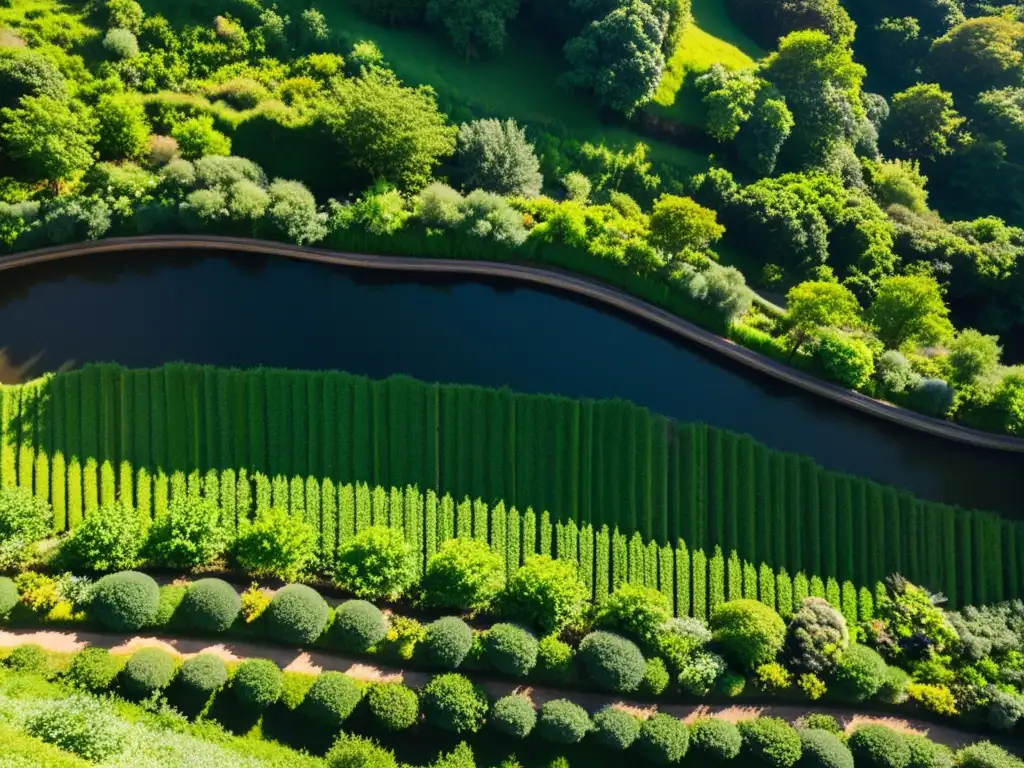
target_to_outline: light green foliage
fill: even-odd
[[[927,178],[921,174],[918,161],[895,160],[865,161],[863,168],[865,172],[865,182],[881,206],[899,205],[917,213],[924,213],[928,211],[927,200],[928,194],[926,190]]]
[[[332,217],[332,228],[337,225],[348,225],[354,222],[371,234],[381,236],[393,234],[402,228],[410,215],[405,200],[399,191],[386,182],[378,182],[370,188],[353,204],[336,209]]]
[[[347,720],[361,700],[362,694],[359,684],[354,678],[340,672],[326,671],[318,674],[303,700],[302,707],[303,714],[322,726],[336,730]]]
[[[860,323],[861,307],[853,293],[843,285],[833,282],[809,281],[798,284],[790,289],[786,297],[791,340],[795,351],[808,341],[819,329],[828,327],[845,328],[856,328]]]
[[[343,734],[336,742],[325,758],[326,764],[332,768],[399,768],[393,752],[382,747],[376,741],[360,736],[347,734]]]
[[[35,549],[34,544],[50,535],[52,531],[53,514],[49,504],[33,495],[31,491],[15,486],[0,489],[0,568],[20,568],[33,559]]]
[[[712,611],[711,626],[715,642],[721,645],[728,656],[741,668],[752,670],[764,663],[772,662],[782,647],[786,630],[785,624],[776,612],[754,600],[737,600],[721,604]]]
[[[339,547],[334,566],[335,581],[345,590],[360,597],[373,598],[397,598],[415,581],[412,549],[399,532],[380,526],[373,526],[362,531]]]
[[[449,186],[439,182],[434,182],[423,189],[416,198],[414,209],[414,213],[425,226],[448,229],[457,226],[462,220],[464,215],[461,209],[463,198],[461,194]]]
[[[102,159],[134,159],[142,157],[147,150],[150,128],[143,106],[128,95],[120,94],[108,94],[101,96],[93,110],[98,129],[98,139],[97,148]]]
[[[193,695],[204,703],[227,683],[228,673],[225,662],[218,656],[212,653],[200,653],[183,661],[175,684],[181,686],[188,695]]]
[[[23,49],[0,47],[0,107],[16,107],[24,96],[48,96],[59,101],[64,101],[67,97],[67,84],[65,78],[51,58],[38,51]]]
[[[726,671],[727,667],[725,660],[715,653],[700,651],[685,659],[679,666],[678,682],[681,688],[688,693],[695,696],[704,696],[708,694]]]
[[[437,553],[428,560],[422,587],[426,601],[435,606],[457,608],[465,610],[480,610],[488,607],[505,586],[505,560],[497,554],[484,542],[474,539],[462,539],[456,538],[444,542]]]
[[[428,625],[424,638],[420,646],[427,662],[432,665],[445,669],[454,669],[461,665],[472,647],[474,639],[472,630],[462,619],[452,616],[447,616],[438,619]]]
[[[104,48],[112,58],[116,60],[133,59],[139,55],[139,46],[135,35],[127,29],[110,29],[106,34],[102,43]]]
[[[646,659],[645,671],[641,683],[640,688],[646,695],[655,696],[661,695],[669,686],[671,679],[665,663],[661,658],[655,657]]]
[[[400,731],[412,727],[419,719],[419,699],[415,691],[398,682],[371,683],[366,693],[367,704],[376,721],[386,729],[392,731]]]
[[[863,645],[851,644],[837,661],[835,675],[836,681],[835,692],[847,701],[860,702],[868,700],[878,692],[886,678],[887,670],[885,662],[877,652]]]
[[[835,331],[826,331],[819,336],[817,354],[824,368],[833,379],[846,386],[855,389],[860,389],[870,381],[875,369],[872,350],[866,342],[854,336]]]
[[[573,565],[561,560],[554,560],[545,554],[527,557],[522,567],[515,571],[508,583],[502,601],[502,610],[505,615],[547,632],[558,630],[581,615],[587,598],[586,589]]]
[[[976,330],[967,328],[959,331],[949,345],[949,353],[947,361],[951,370],[950,382],[956,385],[963,386],[974,384],[991,376],[998,367],[1002,350],[996,336],[983,334]]]
[[[672,617],[672,608],[667,598],[661,593],[653,588],[630,584],[623,584],[597,605],[594,620],[594,625],[625,635],[646,646],[654,645],[664,624]]]
[[[566,198],[571,201],[581,204],[585,204],[588,202],[592,187],[590,180],[584,175],[577,171],[572,171],[565,175],[561,181],[565,190]]]
[[[157,564],[174,568],[193,568],[211,563],[225,551],[230,535],[221,522],[221,511],[215,503],[201,497],[183,496],[171,501],[165,514],[155,522],[150,532],[146,548],[148,559]]]
[[[955,647],[958,641],[957,633],[942,609],[931,600],[929,593],[899,577],[889,579],[885,595],[875,604],[875,618],[882,622],[888,635],[896,642],[918,635],[926,637],[936,653],[943,653]]]
[[[719,240],[725,232],[725,228],[718,223],[715,211],[703,207],[690,198],[671,195],[662,195],[655,203],[650,216],[650,239],[652,244],[673,256],[687,248],[703,250]]]
[[[952,93],[955,98],[966,101],[982,90],[1009,86],[1018,84],[1024,65],[1024,54],[1020,51],[1024,37],[1024,24],[1009,18],[990,16],[970,19],[958,25],[934,42],[923,67],[926,74]]]
[[[450,673],[434,677],[421,691],[421,705],[427,722],[440,728],[459,734],[476,732],[482,727],[488,708],[487,698],[483,690],[461,675]]]
[[[999,414],[1000,422],[1008,433],[1015,435],[1024,435],[1024,375],[1012,374],[1004,377],[993,398],[993,408]]]
[[[934,83],[923,84],[919,83],[893,96],[890,106],[890,113],[885,125],[885,132],[891,142],[903,156],[915,159],[933,160],[939,156],[951,154],[953,150],[951,143],[965,121],[954,108],[952,96]]]
[[[574,675],[574,668],[575,650],[568,644],[559,639],[556,634],[544,636],[539,642],[536,675],[547,682],[564,684],[571,682]]]
[[[464,51],[467,62],[472,55],[481,53],[500,54],[504,47],[506,23],[517,15],[519,8],[519,0],[428,0],[426,6],[426,16],[429,21],[440,23],[457,49]]]
[[[269,201],[267,208],[267,220],[272,234],[279,238],[301,245],[319,241],[326,235],[325,216],[317,211],[316,201],[311,192],[300,182],[277,179],[268,187]]]
[[[464,185],[471,189],[477,188],[504,195],[532,197],[540,193],[542,182],[539,163],[532,144],[528,140],[525,131],[512,120],[486,119],[465,123],[459,127],[456,161],[459,166]]]
[[[511,206],[505,197],[475,189],[463,201],[460,208],[462,214],[461,229],[477,237],[491,239],[498,243],[511,247],[521,246],[526,240],[528,233],[523,223],[523,216]]]
[[[17,672],[45,676],[47,672],[48,663],[47,654],[42,646],[35,644],[17,645],[4,660],[6,667]]]
[[[911,364],[901,353],[895,350],[889,350],[880,355],[876,363],[876,376],[884,391],[888,393],[901,393],[916,384],[920,377],[915,373]]]
[[[680,762],[687,752],[690,740],[688,728],[679,719],[663,713],[656,713],[643,722],[637,743],[637,747],[642,755],[649,761],[657,765],[668,765]]]
[[[140,700],[146,699],[166,689],[172,681],[177,671],[175,659],[170,653],[160,648],[144,648],[134,653],[121,672],[121,688],[128,697]]]
[[[47,703],[38,711],[28,718],[25,724],[25,731],[35,738],[95,763],[106,759],[118,753],[124,744],[124,729],[108,703],[86,696],[77,695],[64,699],[56,699]]]
[[[73,685],[91,693],[102,693],[107,691],[113,686],[115,681],[125,664],[124,658],[113,655],[107,649],[95,647],[86,647],[76,654],[65,674],[66,679]]]
[[[0,618],[6,617],[17,604],[19,600],[19,596],[17,587],[13,581],[7,577],[0,577]]]
[[[111,29],[125,29],[137,35],[141,30],[144,14],[142,7],[136,0],[107,0],[104,4],[107,15],[107,27]]]
[[[62,567],[75,572],[90,571],[102,573],[132,569],[140,564],[145,535],[142,520],[136,511],[122,502],[106,504],[91,512],[83,523],[75,528],[61,543],[58,553],[58,561]]]
[[[208,115],[200,115],[174,125],[171,131],[171,135],[177,142],[182,157],[188,160],[194,160],[207,155],[231,155],[231,142],[229,138],[215,129],[213,125],[213,118]]]
[[[724,719],[718,718],[701,718],[692,723],[690,731],[690,753],[693,760],[707,761],[713,764],[736,759],[740,753],[742,745],[742,738],[735,724]]]
[[[258,511],[256,520],[241,527],[232,547],[232,555],[242,569],[255,577],[270,576],[289,581],[297,580],[311,562],[316,553],[316,533],[312,526],[303,520],[292,517],[278,507]]]
[[[209,578],[199,580],[190,585],[179,607],[177,614],[188,627],[207,632],[223,632],[228,630],[238,617],[241,609],[241,602],[238,594],[233,586],[220,579]]]
[[[914,347],[939,343],[948,339],[953,335],[953,328],[948,318],[949,310],[944,301],[939,285],[934,278],[923,275],[891,276],[879,281],[877,294],[868,311],[868,318],[879,337],[888,348],[898,349],[906,345]]]
[[[755,671],[755,682],[761,690],[775,693],[787,690],[792,687],[793,676],[780,664],[773,662],[760,665]]]
[[[21,163],[28,178],[55,184],[71,179],[88,168],[95,159],[94,148],[98,138],[96,122],[87,106],[75,100],[66,101],[44,95],[23,97],[17,108],[0,109],[0,136],[10,157]]]

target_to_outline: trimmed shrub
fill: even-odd
[[[851,644],[844,654],[839,658],[836,665],[834,690],[842,699],[853,702],[861,702],[871,698],[879,691],[887,677],[887,666],[881,656],[871,648],[857,644]]]
[[[801,757],[801,742],[799,734],[783,719],[768,717],[760,717],[755,719],[739,723],[737,727],[740,732],[743,742],[741,754],[751,764],[776,768],[792,768]]]
[[[95,587],[89,609],[91,615],[102,627],[118,632],[127,632],[136,631],[152,623],[157,615],[160,599],[160,591],[156,582],[149,576],[138,572],[128,571],[105,576],[98,581]]]
[[[530,734],[537,722],[538,716],[533,704],[524,695],[510,694],[499,699],[493,706],[489,720],[490,724],[500,731],[516,738],[523,739]]]
[[[958,751],[955,756],[955,764],[960,768],[1019,768],[1021,762],[1005,750],[987,741],[973,744]]]
[[[606,632],[600,631],[588,634],[581,642],[578,651],[578,656],[581,666],[588,678],[600,688],[615,692],[627,692],[636,690],[642,680],[646,670],[646,664],[642,654],[635,644],[623,637]]]
[[[511,676],[524,677],[536,666],[538,651],[538,642],[533,634],[515,624],[499,623],[491,627],[484,636],[484,659],[497,671]]]
[[[641,728],[641,721],[635,716],[629,712],[610,705],[606,705],[592,716],[592,730],[596,741],[603,747],[619,751],[625,750],[631,746],[639,736]]]
[[[587,601],[589,594],[574,565],[562,560],[555,560],[546,554],[526,557],[523,565],[511,576],[502,597],[503,608],[502,613],[527,625],[537,627],[546,633],[555,632],[581,615]]]
[[[174,619],[188,589],[185,585],[168,584],[159,587],[159,600],[157,614],[151,625],[158,628],[168,627]]]
[[[189,696],[193,696],[198,700],[205,701],[226,684],[228,677],[227,667],[223,659],[211,653],[202,653],[187,659],[182,663],[178,676],[177,683]]]
[[[292,584],[281,589],[275,594],[263,615],[269,635],[275,639],[288,644],[305,644],[313,642],[322,634],[330,615],[329,607],[322,597],[312,588],[299,584]]]
[[[165,650],[158,648],[142,648],[130,657],[121,674],[121,687],[128,698],[139,699],[146,699],[164,690],[173,681],[177,668],[175,657]]]
[[[231,687],[237,699],[245,706],[251,709],[263,710],[280,700],[283,690],[283,676],[281,670],[272,661],[264,659],[250,659],[241,663],[236,670],[231,682]]]
[[[95,647],[87,647],[75,655],[65,675],[66,680],[74,686],[92,693],[99,693],[104,692],[112,688],[125,663],[123,657],[114,656],[107,649]]]
[[[735,724],[719,718],[704,718],[693,723],[690,729],[690,753],[693,759],[699,764],[707,762],[713,764],[732,760],[739,756],[742,746],[742,738]]]
[[[428,562],[422,586],[426,602],[437,607],[447,607],[465,610],[479,610],[487,607],[497,596],[505,586],[505,567],[503,558],[494,552],[487,543],[473,539],[456,538],[444,542]]]
[[[809,597],[804,600],[799,610],[794,614],[786,631],[782,656],[787,666],[794,671],[811,673],[819,676],[831,672],[835,663],[835,658],[849,646],[849,635],[845,618],[823,598]]]
[[[385,638],[388,626],[387,618],[375,605],[362,600],[350,600],[336,608],[334,621],[331,627],[331,637],[343,650],[360,653],[366,652]]]
[[[850,734],[847,743],[858,768],[907,768],[910,761],[910,750],[903,735],[893,729],[879,725],[865,725],[857,728]]]
[[[122,721],[112,710],[108,703],[85,695],[75,695],[68,698],[47,701],[42,707],[27,718],[24,727],[26,732],[35,738],[78,756],[92,763],[102,762],[123,749],[125,733]]]
[[[114,59],[129,59],[138,56],[139,52],[139,46],[135,35],[127,29],[110,29],[106,34],[102,42],[103,47]]]
[[[575,650],[568,644],[560,640],[557,635],[548,635],[539,640],[536,673],[539,679],[558,684],[567,684],[573,682],[575,675]]]
[[[325,757],[326,764],[331,768],[399,768],[393,752],[382,747],[376,742],[364,737],[348,734],[342,734]]]
[[[367,598],[398,598],[415,580],[414,559],[411,547],[404,539],[401,533],[383,526],[373,526],[362,531],[339,547],[335,561],[334,577],[340,586],[358,597]]]
[[[419,718],[419,699],[416,692],[403,684],[396,682],[372,683],[368,689],[366,696],[369,709],[376,721],[389,731],[401,731],[413,726]]]
[[[19,600],[19,596],[17,588],[13,580],[7,577],[0,577],[0,618],[6,617],[17,604]]]
[[[424,638],[419,645],[428,664],[444,669],[454,669],[460,666],[473,645],[473,631],[461,618],[449,616],[438,619],[427,626]]]
[[[924,735],[909,733],[904,735],[910,754],[910,761],[907,768],[953,768],[953,752],[944,745],[932,741]]]
[[[177,614],[188,627],[202,631],[219,633],[228,630],[238,617],[241,607],[241,600],[235,588],[223,580],[212,578],[197,580],[187,590],[179,606]]]
[[[658,765],[677,764],[685,755],[689,746],[689,731],[679,719],[663,713],[658,713],[653,715],[642,724],[637,744],[642,755],[648,760]]]
[[[421,691],[421,705],[427,722],[440,728],[460,734],[465,733],[474,733],[482,727],[488,708],[488,701],[483,689],[475,685],[467,678],[458,674],[448,673],[434,677]]]
[[[646,660],[645,672],[640,685],[640,690],[646,694],[654,696],[658,696],[664,692],[670,683],[670,677],[665,664],[661,658],[654,657]]]
[[[358,683],[352,678],[340,672],[327,671],[319,674],[308,691],[302,703],[302,709],[313,720],[332,729],[338,729],[352,713],[362,697],[362,692]]]
[[[798,764],[798,768],[854,768],[854,758],[849,749],[837,735],[828,731],[809,728],[799,731],[802,750],[802,755]]]
[[[17,672],[42,675],[46,672],[48,664],[46,651],[40,646],[36,644],[26,644],[15,647],[6,658],[5,663],[7,667]]]
[[[656,641],[662,626],[672,618],[672,611],[668,600],[659,590],[632,584],[626,584],[619,587],[598,604],[595,617],[595,626],[619,633],[643,644],[652,644]]]
[[[545,740],[559,744],[576,744],[582,740],[591,727],[590,718],[586,711],[578,705],[566,699],[555,699],[547,702],[542,706],[538,720],[537,727],[539,735]]]
[[[739,667],[752,671],[762,664],[773,662],[781,649],[785,638],[786,627],[780,616],[762,603],[752,600],[737,600],[718,605],[712,612],[711,625],[714,640],[722,646],[726,657]]]

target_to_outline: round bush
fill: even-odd
[[[25,644],[13,649],[6,659],[6,666],[18,672],[33,674],[45,674],[47,667],[47,656],[45,651],[41,646],[34,644]]]
[[[489,721],[497,730],[519,739],[525,738],[533,729],[537,721],[537,713],[529,699],[522,695],[510,694],[499,699],[493,706]]]
[[[247,708],[262,710],[277,702],[283,692],[282,672],[272,661],[264,659],[251,659],[241,663],[235,672],[231,685],[233,691],[238,700]]]
[[[10,578],[4,577],[0,577],[0,617],[6,617],[19,601],[19,596],[17,588],[15,584]]]
[[[411,547],[398,532],[384,526],[373,526],[364,530],[340,546],[335,561],[335,579],[344,590],[363,598],[397,598],[415,581],[414,559]]]
[[[237,618],[241,609],[241,600],[235,588],[223,580],[211,578],[195,581],[188,589],[179,606],[177,615],[183,620],[188,627],[202,631],[220,633],[230,628]]]
[[[819,676],[832,671],[836,654],[845,650],[849,643],[849,635],[845,618],[823,598],[809,597],[804,600],[799,610],[794,614],[786,631],[783,653],[786,666],[793,671],[808,672]]]
[[[893,729],[879,725],[865,725],[859,727],[850,734],[847,742],[857,768],[907,768],[910,761],[910,750],[903,735]]]
[[[634,743],[638,737],[641,729],[641,723],[639,719],[629,712],[607,704],[592,717],[592,727],[595,740],[603,747],[610,749],[621,751],[626,749]]]
[[[332,637],[343,650],[362,653],[367,651],[386,637],[388,625],[387,618],[375,605],[362,600],[350,600],[339,606],[335,612],[335,617],[331,630]]]
[[[114,58],[125,59],[133,58],[139,54],[139,49],[138,42],[135,35],[127,29],[111,29],[107,33],[103,40],[103,46]]]
[[[538,721],[538,733],[545,740],[559,744],[575,744],[581,741],[590,729],[591,725],[589,715],[582,707],[566,699],[556,699],[545,703],[542,707]]]
[[[538,641],[532,633],[516,625],[507,623],[499,623],[489,629],[484,638],[484,655],[486,660],[495,670],[508,675],[522,677],[527,675],[536,665],[538,652]]]
[[[485,609],[497,596],[505,585],[505,561],[484,542],[473,539],[456,538],[444,542],[428,562],[422,586],[426,601],[431,605],[469,610]]]
[[[90,605],[91,616],[103,627],[118,632],[127,632],[136,631],[152,623],[156,617],[160,599],[160,591],[156,582],[149,576],[138,572],[128,571],[105,576],[96,583]]]
[[[461,664],[473,645],[473,634],[471,629],[464,621],[457,617],[442,617],[428,625],[420,647],[427,662],[432,665],[444,669],[455,669]]]
[[[547,635],[538,642],[538,655],[536,671],[538,678],[556,684],[566,684],[574,681],[575,674],[575,650],[568,644],[560,640],[557,635]]]
[[[182,686],[187,693],[195,696],[205,701],[215,692],[224,686],[228,678],[228,672],[225,662],[219,657],[211,653],[202,653],[187,659],[183,662],[179,672],[177,685]]]
[[[413,726],[419,718],[419,699],[415,691],[399,682],[372,683],[367,692],[367,700],[369,708],[376,721],[389,731],[401,731]]]
[[[93,693],[104,692],[112,688],[124,665],[123,658],[115,656],[106,649],[95,647],[88,647],[77,653],[65,674],[67,680],[73,685]]]
[[[583,669],[589,679],[602,689],[618,692],[627,692],[636,690],[642,680],[646,670],[645,658],[635,644],[623,637],[602,631],[589,633],[581,642],[578,651],[578,658]]]
[[[820,713],[811,713],[802,719],[802,727],[808,729],[823,730],[838,736],[842,735],[844,731],[836,718],[831,715]]]
[[[144,648],[134,653],[121,672],[121,686],[128,698],[145,699],[164,690],[173,680],[176,670],[175,657],[161,648]]]
[[[422,706],[427,722],[443,729],[457,733],[474,733],[482,727],[488,708],[487,698],[481,687],[475,685],[467,678],[458,674],[448,673],[434,677],[422,690]]]
[[[1020,761],[1003,749],[989,742],[985,741],[973,744],[960,750],[956,753],[955,764],[960,768],[1019,768]]]
[[[927,737],[917,734],[907,734],[904,736],[910,753],[910,762],[907,768],[953,768],[953,752],[946,746],[932,741]]]
[[[721,693],[727,697],[734,698],[742,694],[745,688],[746,682],[744,677],[733,672],[726,672],[719,681],[717,686]]]
[[[279,641],[290,644],[306,644],[315,641],[323,632],[329,617],[329,607],[322,597],[312,588],[299,584],[293,584],[280,589],[273,597],[263,616],[270,636]]]
[[[786,625],[777,613],[762,603],[752,600],[737,600],[718,605],[712,613],[711,626],[714,640],[720,644],[727,658],[738,667],[752,671],[762,664],[773,662],[783,646],[786,630]]]
[[[697,764],[708,762],[715,764],[732,760],[739,756],[742,746],[742,738],[738,729],[734,723],[718,718],[707,718],[698,720],[690,728],[690,753]]]
[[[619,587],[598,604],[595,619],[595,626],[622,634],[640,643],[655,643],[662,626],[673,616],[668,599],[660,592],[650,587],[626,584]]]
[[[874,650],[863,645],[851,644],[838,660],[836,665],[834,690],[843,699],[854,702],[862,702],[872,697],[879,691],[887,677],[887,665],[880,655]]]
[[[799,768],[854,768],[854,758],[849,749],[836,734],[823,730],[810,728],[799,731],[802,748],[802,756],[798,764]]]
[[[653,715],[643,723],[637,744],[642,755],[651,762],[661,765],[678,763],[687,752],[689,745],[689,733],[687,727],[679,720],[662,712]]]
[[[310,718],[332,729],[338,729],[352,713],[362,697],[361,689],[355,680],[347,675],[334,671],[329,671],[319,674],[303,700],[303,708]]]
[[[328,768],[399,768],[393,752],[386,749],[370,739],[355,735],[343,734],[335,743],[324,759]]]
[[[743,743],[741,753],[747,763],[772,768],[792,768],[801,757],[801,740],[799,734],[784,720],[771,717],[760,717],[755,719],[739,723],[737,727],[740,732]]]
[[[668,687],[670,681],[670,677],[665,664],[661,658],[654,657],[646,660],[645,672],[640,687],[643,692],[649,695],[657,696],[663,693]]]

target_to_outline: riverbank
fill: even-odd
[[[0,257],[0,271],[93,254],[140,250],[205,249],[255,253],[364,269],[435,274],[451,274],[502,278],[545,287],[587,298],[654,325],[678,338],[693,342],[777,380],[866,414],[919,432],[976,447],[1024,454],[1024,439],[984,432],[913,412],[821,380],[745,348],[653,305],[596,281],[558,270],[514,263],[373,255],[333,251],[251,239],[213,236],[158,235],[153,236],[118,238],[29,251]]]

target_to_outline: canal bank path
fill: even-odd
[[[977,430],[913,412],[824,381],[741,346],[655,306],[600,282],[558,269],[509,262],[370,255],[311,248],[255,239],[215,236],[154,235],[150,236],[115,238],[52,247],[0,257],[0,271],[93,254],[140,250],[209,249],[262,254],[357,268],[403,272],[468,275],[503,278],[543,286],[586,297],[658,326],[676,336],[699,344],[748,367],[799,388],[875,417],[935,436],[982,448],[1024,453],[1024,439]]]
[[[0,631],[0,649],[35,643],[48,651],[71,653],[87,647],[105,648],[116,654],[128,655],[142,648],[157,647],[183,658],[202,653],[212,653],[231,663],[253,658],[270,659],[285,671],[314,674],[324,671],[339,671],[363,681],[399,681],[413,688],[422,688],[433,677],[430,673],[371,663],[367,660],[321,650],[308,651],[255,642],[227,640],[222,642],[164,635],[132,635],[63,630],[9,629]],[[778,706],[665,704],[655,706],[614,695],[542,686],[523,685],[505,680],[478,680],[492,701],[514,692],[526,694],[538,708],[552,699],[570,699],[592,713],[609,704],[631,711],[642,718],[656,711],[670,714],[687,722],[704,717],[717,717],[736,722],[762,716],[778,717],[791,722],[812,713],[833,715],[847,731],[864,724],[878,723],[903,731],[925,734],[931,739],[952,748],[979,741],[987,737],[968,731],[913,718],[899,718],[867,709],[788,705]],[[1012,745],[1003,742],[1004,747],[1013,749]]]

